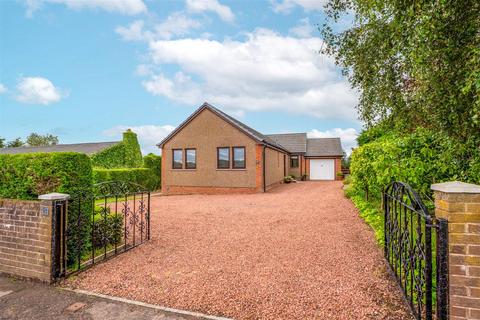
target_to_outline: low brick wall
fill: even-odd
[[[33,201],[0,199],[0,273],[4,273],[17,276],[36,279],[47,282],[51,282],[52,250],[52,226],[51,201]]]
[[[255,188],[239,188],[217,187],[199,187],[177,186],[166,186],[162,191],[162,195],[175,195],[198,194],[248,194],[261,192],[264,190],[258,190]]]

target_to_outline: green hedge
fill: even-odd
[[[156,155],[152,153],[149,154],[143,157],[143,161],[144,165],[142,165],[146,168],[149,168],[154,171],[154,172],[159,179],[159,183],[160,183],[161,177],[161,160],[162,160],[161,156]]]
[[[84,154],[70,152],[66,153],[34,153],[10,155],[11,154],[0,155],[0,198],[32,199],[36,199],[39,195],[54,192],[68,193],[73,196],[79,188],[88,188],[92,186],[92,169],[89,157]]]
[[[156,190],[159,185],[159,178],[152,169],[146,168],[127,168],[105,169],[95,168],[93,171],[93,179],[95,183],[99,183],[109,181],[119,181],[130,182],[138,184],[146,188],[151,191]]]
[[[441,134],[422,129],[420,129],[412,133],[401,137],[390,134],[360,146],[352,152],[351,158],[350,171],[354,188],[365,193],[369,197],[378,198],[385,187],[393,181],[402,181],[408,183],[419,193],[425,195],[431,195],[430,184],[451,180],[459,180],[478,183],[479,174],[480,170],[476,169],[478,165],[477,159],[478,149],[462,146],[446,136]]]
[[[84,154],[70,153],[35,153],[11,155],[0,155],[0,198],[35,199],[40,195],[53,192],[68,193],[73,199],[80,195],[90,197],[92,190],[92,170],[90,158]],[[70,230],[68,241],[68,264],[73,263],[78,252],[77,239],[83,239],[84,245],[81,253],[87,250],[90,245],[87,240],[91,230],[89,222],[92,210],[92,203],[83,200],[80,211],[77,206],[68,211],[68,230]],[[75,227],[80,219],[82,228]]]
[[[359,210],[361,215],[375,230],[379,243],[382,239],[383,227],[382,223],[383,215],[381,205],[381,194],[385,187],[394,181],[402,181],[407,183],[420,194],[429,210],[434,208],[433,203],[428,199],[432,197],[431,184],[455,180],[480,184],[480,151],[477,145],[471,142],[460,143],[450,138],[444,134],[424,129],[419,129],[403,136],[390,132],[383,134],[375,129],[370,132],[363,132],[359,140],[360,146],[353,151],[350,160],[350,175],[351,183],[346,189],[346,194],[354,203]]]
[[[142,167],[143,163],[140,147],[136,134],[130,130],[123,133],[123,140],[117,144],[91,156],[93,166],[101,168],[135,168]]]

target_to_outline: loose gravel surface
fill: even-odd
[[[395,283],[387,272],[381,249],[376,243],[372,231],[361,219],[352,203],[343,196],[341,182],[301,182],[278,187],[265,194],[241,195],[200,195],[152,197],[152,239],[147,243],[67,280],[68,286],[181,309],[241,319],[412,319]]]

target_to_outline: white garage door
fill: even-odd
[[[334,160],[332,159],[311,159],[310,162],[310,179],[313,180],[334,180],[335,176],[335,169]]]

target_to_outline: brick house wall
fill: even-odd
[[[283,156],[287,154],[268,147],[265,149],[266,177],[266,185],[267,189],[274,186],[279,184],[283,180],[286,170]]]
[[[162,151],[162,193],[167,194],[214,193],[251,193],[257,191],[257,143],[242,132],[209,110],[205,109],[201,112],[163,146]],[[245,147],[246,169],[217,169],[217,147],[234,147]],[[172,169],[172,149],[196,148],[197,169]]]

